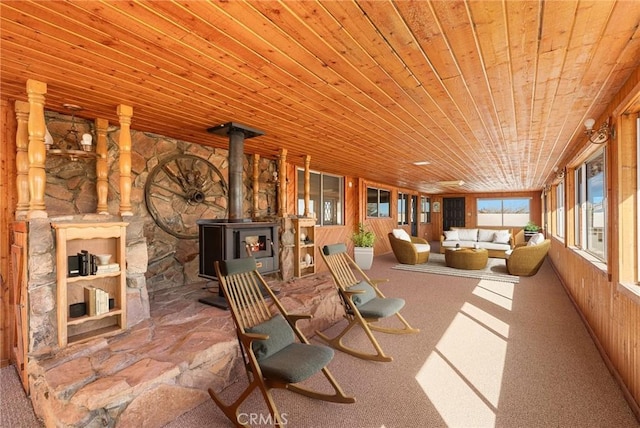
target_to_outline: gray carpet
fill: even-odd
[[[302,428],[336,427],[379,428],[432,427],[465,428],[548,428],[636,428],[640,427],[618,385],[610,374],[576,311],[547,261],[535,277],[522,277],[519,284],[465,277],[418,274],[392,268],[398,263],[392,255],[377,256],[369,273],[372,278],[391,278],[382,288],[388,297],[403,297],[407,303],[402,313],[411,324],[421,330],[419,334],[402,336],[375,333],[381,345],[395,360],[389,363],[366,362],[337,351],[329,368],[346,393],[356,397],[356,403],[343,405],[314,400],[286,391],[274,391],[275,401],[291,427]],[[14,419],[14,414],[30,404],[17,382],[17,376],[11,367],[2,370],[2,427],[38,427],[34,420]],[[166,426],[170,428],[229,427],[233,426],[210,399]],[[254,392],[242,408],[245,417],[264,418],[268,413],[258,394]],[[234,400],[248,382],[242,376],[236,383],[220,393],[228,401]],[[369,347],[363,332],[357,328],[347,341],[352,347]],[[326,331],[330,335],[338,332],[345,325],[343,320]],[[308,384],[323,388],[323,378],[314,378]],[[5,372],[15,376],[15,383],[6,384]],[[16,399],[5,399],[5,394],[17,391]],[[254,423],[254,427],[269,426],[263,423]]]
[[[35,416],[31,402],[24,392],[17,373],[14,366],[8,366],[0,369],[0,427],[15,428],[31,428],[42,427],[43,425]]]
[[[510,275],[507,271],[504,259],[493,258],[489,258],[486,267],[481,270],[466,270],[447,267],[445,263],[444,255],[439,253],[431,253],[427,263],[414,265],[400,264],[395,265],[393,269],[442,275],[482,279],[515,283],[519,282],[519,276]]]

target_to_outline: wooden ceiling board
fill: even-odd
[[[353,111],[347,111],[349,112],[345,112],[344,115],[349,115],[353,114]],[[382,132],[382,128],[380,128],[381,130]]]
[[[289,161],[300,166],[309,153],[313,170],[352,176],[431,193],[452,192],[435,184],[439,180],[461,179],[467,183],[459,191],[508,192],[540,189],[562,157],[584,142],[583,122],[586,117],[598,117],[640,62],[640,10],[628,1],[390,1],[101,1],[0,1],[0,81],[3,99],[26,99],[26,79],[47,82],[46,108],[64,113],[62,103],[76,103],[85,108],[78,116],[89,118],[102,117],[117,125],[116,105],[125,104],[133,106],[133,129],[214,147],[227,148],[228,139],[206,133],[207,127],[233,120],[264,130],[266,135],[245,141],[245,151],[272,158],[287,148]],[[411,163],[422,159],[432,163],[419,168]]]

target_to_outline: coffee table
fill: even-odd
[[[459,269],[474,270],[479,270],[485,268],[488,260],[488,251],[485,249],[478,249],[462,248],[460,249],[446,249],[445,254],[445,260],[446,266]]]

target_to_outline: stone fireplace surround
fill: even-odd
[[[207,399],[206,387],[215,386],[225,387],[238,377],[237,344],[228,312],[196,302],[198,292],[208,294],[211,284],[198,277],[198,240],[180,240],[161,230],[148,213],[144,203],[133,204],[133,216],[85,214],[96,210],[95,175],[90,163],[70,162],[57,158],[47,158],[47,181],[45,201],[49,218],[28,220],[29,372],[30,393],[36,413],[50,425],[81,427],[89,425],[112,426],[126,421],[147,426],[159,426]],[[127,221],[127,330],[118,335],[93,339],[59,349],[57,345],[55,256],[55,241],[51,222],[74,222]],[[132,201],[143,201],[145,178],[162,157],[175,152],[195,154],[209,160],[225,174],[227,167],[227,151],[199,146],[151,134],[132,131]],[[335,323],[342,315],[335,313],[340,306],[330,280],[312,277],[299,284],[292,282],[282,283],[282,300],[286,307],[314,314],[316,318],[306,329],[307,334]],[[281,278],[293,278],[293,241],[291,218],[274,218],[276,193],[272,179],[276,162],[261,158],[259,166],[261,187],[257,212],[252,217],[259,221],[277,221],[281,244],[279,250]],[[119,207],[117,157],[119,128],[112,126],[108,130],[109,188],[109,212],[117,212]],[[47,126],[54,137],[59,129],[66,129],[65,116],[46,112]],[[249,189],[249,158],[244,156],[244,188]],[[246,189],[242,207],[248,215],[251,205]],[[167,400],[177,403],[175,407],[160,413]],[[77,126],[91,128],[90,122],[79,120]]]

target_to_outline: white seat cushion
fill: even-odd
[[[478,242],[478,246],[479,248],[483,248],[489,250],[508,250],[511,248],[509,244],[504,244],[492,242]]]
[[[414,247],[418,253],[429,252],[430,250],[430,245],[427,243],[417,243],[412,245],[414,246]]]
[[[409,234],[403,229],[393,229],[391,233],[395,236],[394,237],[401,240],[410,242],[411,238]]]
[[[442,242],[442,246],[448,248],[455,247],[458,243],[460,247],[465,248],[473,248],[476,243],[478,242],[474,241],[448,241],[446,240]]]

